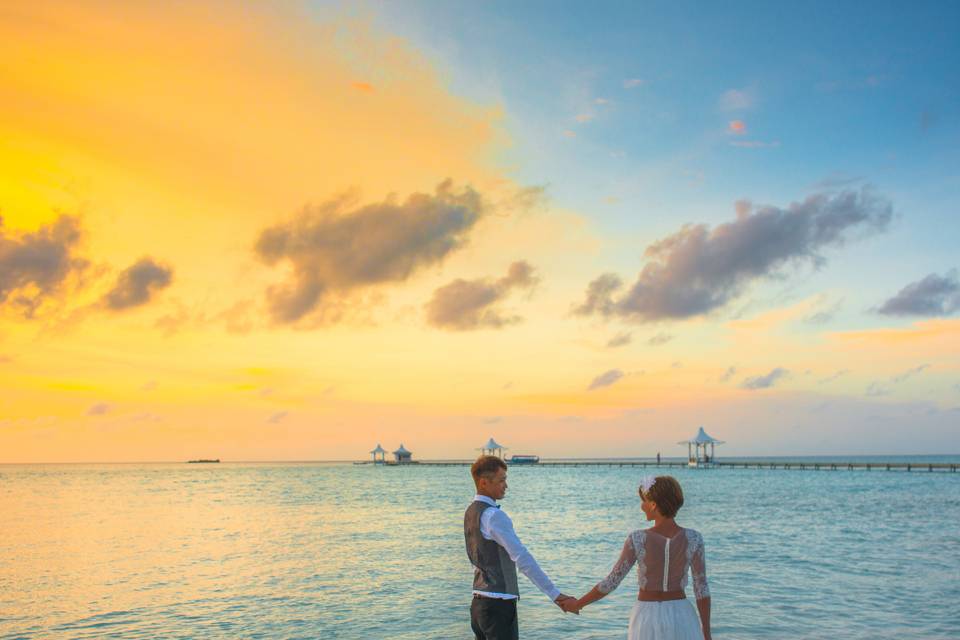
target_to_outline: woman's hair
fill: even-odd
[[[684,503],[683,491],[678,481],[671,476],[657,476],[654,483],[649,490],[645,491],[641,488],[640,493],[644,499],[652,501],[656,503],[658,509],[663,516],[670,518],[674,517]]]

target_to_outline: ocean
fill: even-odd
[[[471,570],[463,549],[462,514],[474,494],[468,468],[304,463],[228,463],[197,465],[167,464],[0,465],[0,638],[179,638],[468,639]],[[715,638],[960,639],[960,473],[661,468],[681,482],[687,499],[677,521],[704,534]],[[521,539],[558,586],[571,596],[585,593],[610,570],[629,531],[645,526],[635,491],[642,476],[657,469],[595,466],[553,468],[511,467],[503,508],[513,519]],[[614,593],[577,616],[565,615],[521,575],[520,628],[523,639],[623,639],[636,588],[635,572]],[[957,455],[921,458],[878,458],[874,460],[959,462]]]

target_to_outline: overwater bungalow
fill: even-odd
[[[394,464],[407,464],[412,462],[412,453],[406,449],[402,443],[399,448],[392,453],[395,457]]]
[[[503,451],[507,448],[495,441],[493,437],[490,437],[486,444],[478,449],[481,451],[481,455],[489,455],[503,458]]]
[[[725,443],[706,434],[702,425],[696,434],[692,439],[679,442],[678,444],[688,444],[688,467],[708,467],[715,464],[715,445]]]
[[[385,458],[386,450],[382,448],[381,444],[378,442],[376,448],[370,452],[373,456],[373,463],[377,464],[381,464],[385,463]]]

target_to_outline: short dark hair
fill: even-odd
[[[655,503],[662,516],[670,518],[674,517],[684,503],[683,491],[678,481],[671,476],[657,476],[654,483],[646,493],[641,487],[640,493],[642,497]]]
[[[471,465],[471,474],[475,483],[482,477],[494,474],[500,469],[507,469],[506,463],[498,457],[489,455],[482,455]]]

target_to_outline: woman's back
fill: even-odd
[[[601,592],[608,593],[617,587],[635,563],[640,591],[650,592],[681,591],[686,588],[688,581],[688,571],[694,576],[694,594],[697,600],[710,596],[706,576],[704,547],[702,536],[693,529],[681,528],[674,536],[668,537],[649,529],[633,531],[626,539],[619,559],[608,576],[596,586]]]

